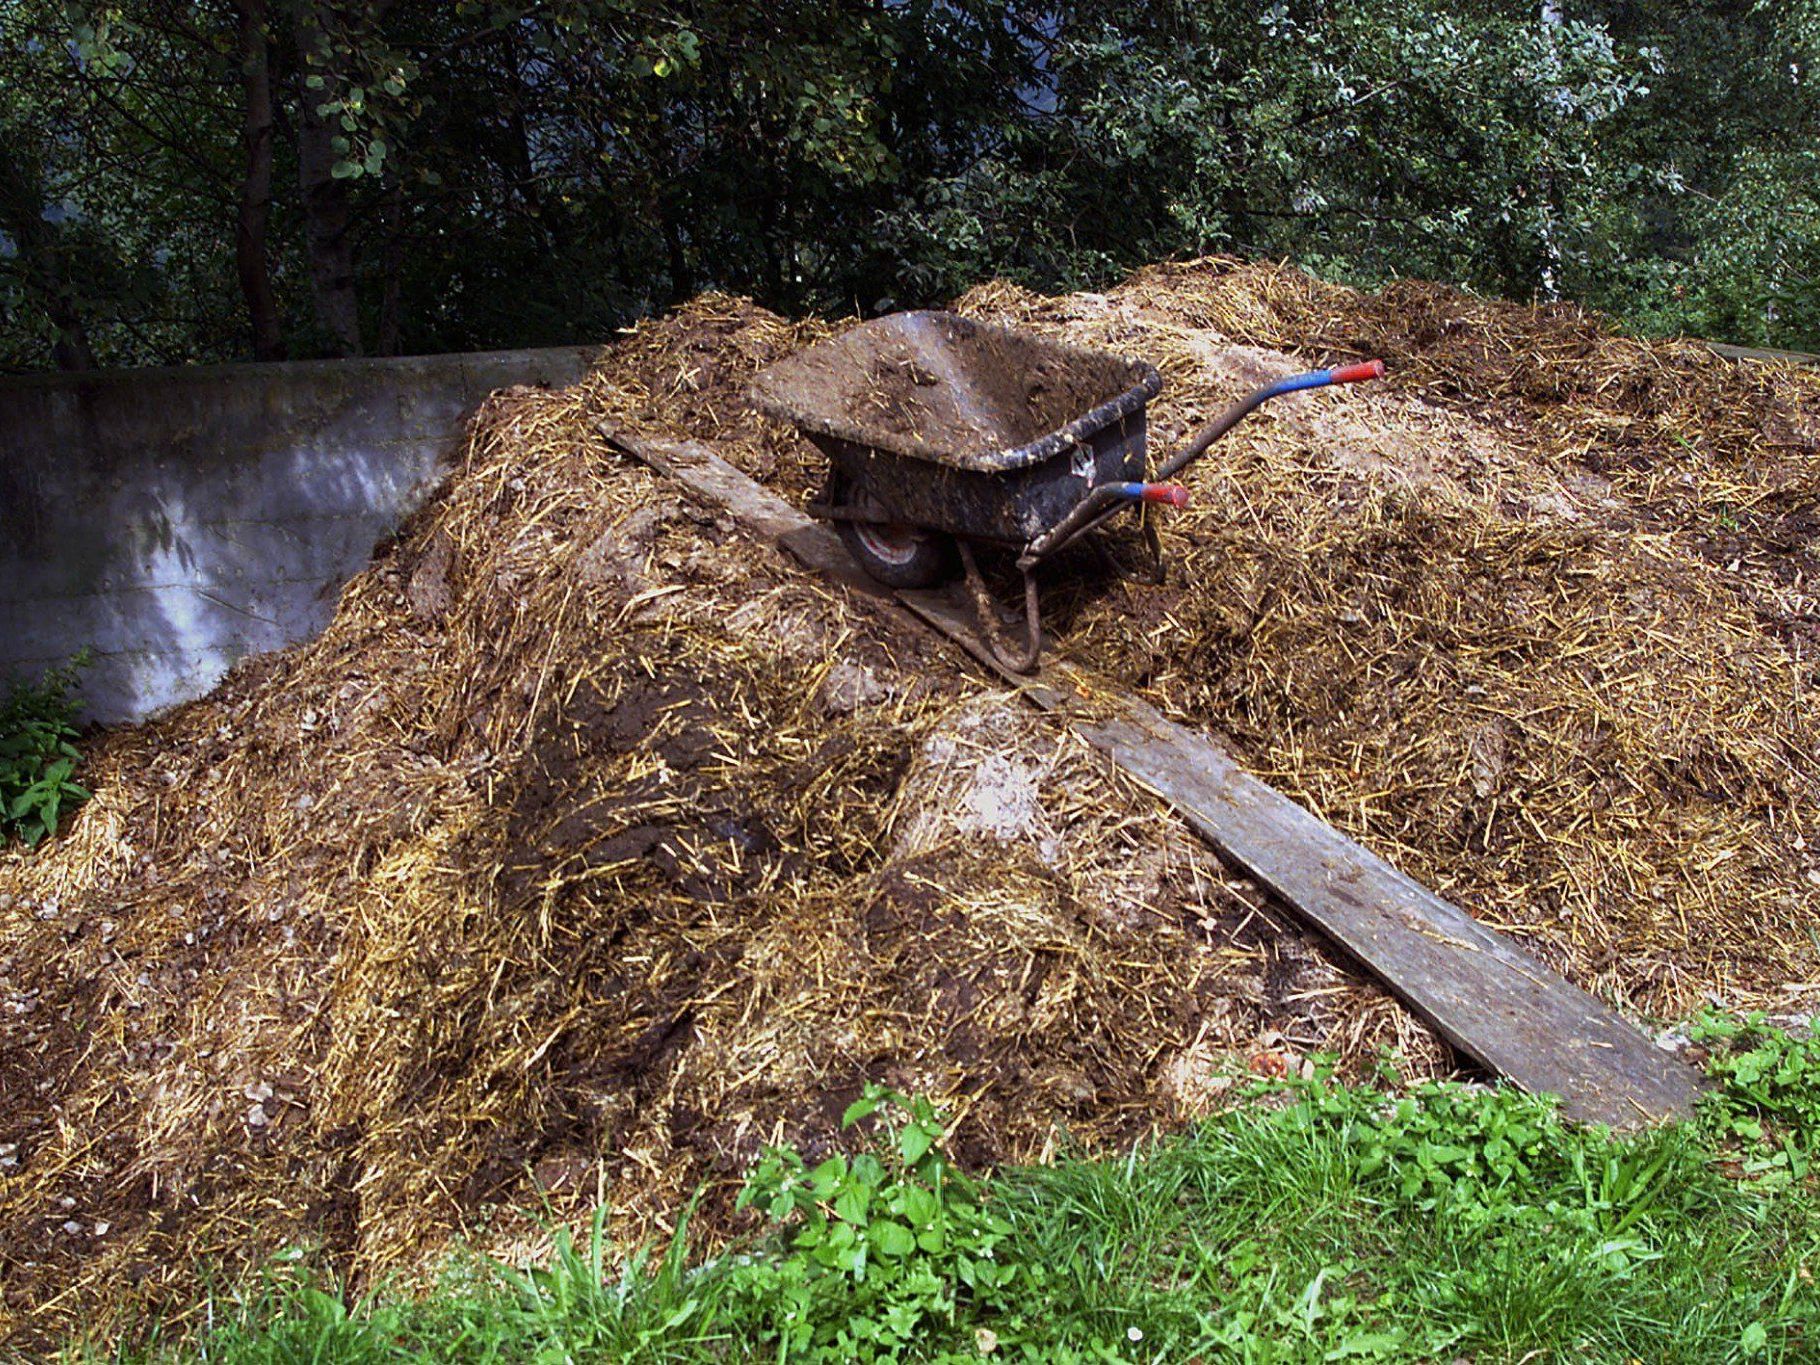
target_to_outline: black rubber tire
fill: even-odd
[[[948,535],[901,524],[836,520],[836,530],[851,555],[870,576],[887,587],[911,589],[932,586],[952,574],[953,548]],[[832,505],[876,506],[875,502],[842,471],[835,467],[830,473],[826,500]]]

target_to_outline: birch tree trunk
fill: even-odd
[[[1552,162],[1554,154],[1552,127],[1566,114],[1568,95],[1562,84],[1561,64],[1558,47],[1560,31],[1565,22],[1560,0],[1541,0],[1541,20],[1547,46],[1546,71],[1551,81],[1548,91],[1549,108],[1546,117],[1552,133],[1544,142],[1543,163],[1539,177],[1540,233],[1544,258],[1539,281],[1539,296],[1553,302],[1559,298],[1562,255],[1557,229],[1559,216],[1558,191]]]

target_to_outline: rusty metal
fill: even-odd
[[[857,486],[866,488],[902,523],[1019,548],[1067,514],[1095,485],[1144,478],[1145,406],[1162,385],[1155,368],[1142,360],[1093,351],[947,313],[916,312],[876,319],[777,363],[755,379],[751,395],[761,410],[794,423]]]
[[[809,515],[823,520],[836,521],[860,521],[879,524],[894,524],[896,519],[887,514],[851,505],[836,505],[823,501],[805,503],[803,510]]]
[[[751,395],[760,407],[812,434],[943,467],[993,475],[1046,463],[1086,443],[1107,426],[1141,411],[1162,386],[1158,371],[1145,361],[1065,344],[1022,331],[943,312],[921,310],[874,319],[773,365],[755,379]]]
[[[1022,570],[1024,592],[1025,640],[1021,652],[1007,648],[1003,639],[1003,630],[997,618],[998,607],[978,570],[971,547],[964,538],[956,542],[963,565],[965,581],[973,602],[980,640],[1003,667],[1015,673],[1027,673],[1034,669],[1040,655],[1042,642],[1038,591],[1033,572],[1027,568]]]

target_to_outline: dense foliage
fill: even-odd
[[[0,846],[16,836],[30,847],[56,832],[63,817],[90,797],[90,793],[72,778],[82,756],[74,741],[80,736],[76,721],[78,704],[73,694],[77,669],[86,661],[81,657],[69,666],[48,672],[37,685],[14,681],[0,696]]]
[[[666,1251],[615,1263],[599,1214],[584,1244],[558,1229],[548,1261],[526,1269],[464,1262],[426,1299],[378,1293],[351,1304],[292,1256],[248,1293],[212,1304],[202,1358],[230,1362],[419,1360],[1168,1361],[1496,1360],[1715,1361],[1812,1358],[1819,1302],[1810,1267],[1820,1248],[1820,1213],[1808,1173],[1820,1133],[1820,1044],[1757,1020],[1708,1021],[1694,1030],[1713,1050],[1714,1091],[1697,1122],[1623,1137],[1562,1122],[1551,1103],[1508,1090],[1427,1084],[1390,1093],[1311,1080],[1253,1088],[1253,1100],[1165,1144],[1111,1162],[1074,1160],[969,1179],[942,1155],[943,1119],[930,1105],[869,1092],[848,1114],[882,1119],[870,1145],[811,1164],[792,1149],[773,1150],[749,1173],[743,1201],[768,1215],[770,1235],[705,1263],[692,1263],[681,1231]],[[126,1359],[168,1359],[155,1345]]]
[[[710,285],[748,292],[774,307],[872,310],[940,299],[992,272],[1046,287],[1081,287],[1142,261],[1222,250],[1287,257],[1344,279],[1428,276],[1503,295],[1582,298],[1640,327],[1776,345],[1820,346],[1820,0],[1714,0],[1335,4],[1101,0],[1060,6],[977,0],[220,0],[0,0],[0,368],[422,350],[587,339]]]

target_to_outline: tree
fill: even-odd
[[[261,360],[283,359],[285,348],[279,309],[271,275],[268,246],[272,194],[274,109],[270,65],[270,15],[266,0],[235,0],[243,106],[242,131],[245,162],[238,209],[235,244],[237,275],[248,313],[254,358]]]
[[[95,366],[79,302],[78,265],[58,225],[48,217],[41,171],[20,149],[25,140],[20,131],[0,125],[0,227],[11,237],[20,280],[25,284],[27,293],[51,326],[51,354],[59,370],[89,370]]]
[[[1094,283],[1144,261],[1217,249],[1284,257],[1353,282],[1419,274],[1514,297],[1566,295],[1606,308],[1638,326],[1784,344],[1820,344],[1820,219],[1815,212],[1817,0],[1768,7],[1751,1],[1389,0],[1367,12],[1313,0],[1259,7],[1194,0],[1033,5],[962,0],[149,0],[0,0],[0,71],[12,100],[0,285],[13,307],[0,331],[0,365],[434,350],[592,338],[709,286],[742,291],[784,310],[878,308],[936,302],[995,272],[1045,287]]]

